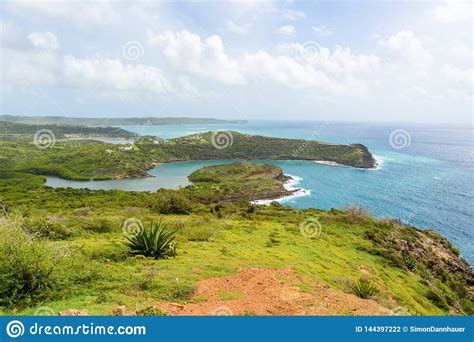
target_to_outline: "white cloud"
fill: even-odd
[[[89,59],[80,59],[69,55],[63,56],[63,80],[66,85],[76,87],[106,89],[112,89],[124,91],[148,91],[156,93],[160,93],[172,90],[171,86],[160,70],[154,67],[141,65],[130,65],[124,64],[118,59],[101,58]]]
[[[90,29],[90,26],[100,26],[112,22],[118,18],[118,14],[111,0],[98,0],[91,2],[87,2],[64,0],[34,1],[18,1],[10,0],[6,2],[6,7],[10,12],[23,16],[29,20],[33,17],[39,17],[62,20],[66,21],[84,29]]]
[[[319,35],[322,36],[328,36],[332,35],[333,32],[327,27],[323,25],[319,26],[313,26],[312,29],[315,32]]]
[[[251,24],[237,24],[230,20],[230,21],[227,22],[226,27],[227,31],[231,32],[232,33],[241,35],[246,34],[248,33],[251,26]]]
[[[201,37],[186,30],[178,32],[167,31],[162,34],[158,34],[148,33],[148,40],[151,45],[161,48],[164,56],[172,63],[176,66],[185,70],[195,75],[203,76],[223,83],[232,84],[241,84],[245,81],[239,71],[239,67],[237,62],[229,58],[224,51],[223,44],[219,36],[213,35],[202,42]]]
[[[433,15],[435,19],[442,23],[450,24],[464,22],[470,19],[471,21],[473,18],[473,6],[472,2],[468,1],[465,2],[456,0],[452,0],[450,1],[445,1],[445,3],[441,5],[436,6],[433,11]]]
[[[283,14],[283,17],[289,20],[294,21],[302,19],[306,17],[306,15],[304,12],[296,10],[289,10]]]
[[[57,57],[53,54],[42,52],[35,52],[11,49],[2,47],[0,50],[1,59],[1,69],[0,78],[3,85],[15,85],[27,87],[38,86],[49,86],[54,84],[56,80],[55,78],[54,71],[57,65]]]
[[[288,25],[280,27],[274,31],[279,34],[284,35],[290,36],[295,34],[296,32],[295,27],[291,25]]]
[[[47,51],[54,51],[58,49],[59,48],[59,44],[56,35],[50,32],[33,32],[28,35],[28,38],[33,46],[40,49]]]
[[[434,58],[428,50],[424,48],[421,42],[412,31],[406,30],[402,30],[385,40],[380,40],[379,44],[387,49],[391,52],[397,53],[408,61],[416,65],[421,66],[431,66],[434,62]]]
[[[469,93],[473,93],[474,89],[474,68],[463,69],[450,65],[445,65],[441,68],[441,72],[450,80],[455,82],[462,88]]]
[[[188,31],[184,30],[179,32],[166,32],[162,34],[149,33],[149,41],[151,45],[158,47],[163,55],[180,71],[185,71],[191,74],[229,85],[246,85],[263,82],[293,88],[315,88],[338,92],[344,90],[348,83],[355,84],[355,76],[370,72],[379,65],[379,59],[376,55],[353,54],[349,48],[336,47],[332,52],[327,48],[322,48],[320,56],[314,62],[302,58],[304,46],[300,44],[287,44],[286,55],[274,56],[265,51],[249,52],[235,56],[231,56],[227,54],[220,38],[215,35],[205,39]]]

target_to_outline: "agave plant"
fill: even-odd
[[[125,235],[128,241],[124,244],[130,248],[129,253],[133,255],[142,255],[148,257],[152,257],[155,259],[167,259],[176,255],[176,244],[173,242],[175,238],[175,231],[170,230],[166,224],[161,221],[157,222],[152,221],[149,228],[145,228],[141,222],[139,222],[139,227],[135,234],[131,234]]]
[[[378,289],[376,287],[373,283],[366,279],[363,278],[355,282],[351,282],[350,286],[352,291],[354,292],[354,294],[361,298],[365,299],[370,298],[374,296],[378,293]]]
[[[410,255],[406,255],[404,258],[404,261],[406,266],[409,270],[415,272],[417,268],[417,263],[415,259]]]

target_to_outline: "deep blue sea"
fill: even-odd
[[[418,227],[435,229],[448,238],[461,252],[463,257],[473,264],[474,260],[474,188],[473,131],[472,127],[400,124],[321,122],[281,122],[253,122],[243,125],[208,125],[160,126],[126,126],[122,128],[145,135],[153,135],[169,138],[205,131],[232,130],[244,133],[291,138],[318,140],[337,143],[363,143],[382,162],[376,170],[364,170],[340,166],[324,165],[309,161],[281,161],[272,163],[281,166],[285,172],[300,180],[297,186],[307,190],[307,195],[283,200],[282,203],[301,208],[314,207],[325,209],[346,207],[352,204],[362,205],[374,215],[396,217],[407,223]],[[74,182],[50,178],[47,185],[98,188],[119,188],[127,190],[155,190],[161,187],[175,188],[187,184],[186,176],[198,168],[219,162],[189,162],[159,165],[152,172],[155,178],[113,181],[89,182]]]

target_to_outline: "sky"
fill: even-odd
[[[94,117],[163,116],[207,117],[258,120],[315,120],[393,122],[440,122],[472,124],[473,102],[473,6],[471,2],[410,2],[340,1],[326,2],[304,1],[215,2],[131,1],[7,1],[0,2],[0,12],[1,114],[18,115],[48,115]]]

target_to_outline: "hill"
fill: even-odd
[[[47,124],[35,125],[2,121],[0,121],[0,135],[5,136],[32,136],[41,130],[47,130],[53,132],[54,136],[59,139],[70,138],[88,138],[97,137],[120,138],[128,139],[136,137],[136,134],[117,127],[98,127],[76,126],[56,124]]]
[[[166,141],[158,138],[148,137],[142,138],[126,146],[90,140],[72,140],[56,141],[50,148],[39,149],[32,142],[32,138],[23,137],[11,140],[0,140],[0,167],[15,171],[46,175],[55,175],[62,178],[78,180],[99,179],[113,179],[143,177],[149,176],[148,170],[158,163],[194,160],[266,160],[303,159],[332,161],[349,166],[368,168],[375,166],[375,160],[365,146],[359,144],[349,145],[341,145],[312,141],[284,139],[247,135],[236,132],[225,132],[232,136],[232,144],[224,148],[215,144],[215,133],[208,132],[202,134],[173,139]],[[65,127],[55,127],[63,132]]]
[[[69,125],[92,126],[115,126],[138,125],[183,125],[188,124],[192,125],[199,124],[243,124],[247,123],[247,120],[226,120],[210,118],[169,117],[141,117],[119,118],[92,118],[74,117],[52,116],[24,116],[0,115],[0,121],[29,124],[48,125]]]
[[[217,193],[226,188],[246,194],[253,194],[252,186],[234,189],[247,178],[252,185],[262,183],[257,193],[270,192],[281,185],[278,168],[244,163],[202,169],[192,175],[196,189],[162,190],[155,192],[94,191],[83,189],[55,189],[44,186],[44,177],[5,170],[0,171],[0,197],[3,209],[0,214],[0,313],[26,315],[46,307],[51,315],[73,308],[90,314],[105,315],[145,314],[149,315],[214,314],[219,309],[235,315],[260,315],[264,314],[339,315],[409,314],[414,315],[473,315],[474,271],[447,240],[434,231],[424,231],[405,225],[394,219],[375,219],[357,207],[340,210],[297,209],[276,204],[265,206],[252,205],[243,199],[230,203],[224,198],[211,203],[197,196],[201,189],[205,195],[209,186],[218,185]],[[142,223],[147,226],[152,220],[160,220],[176,233],[177,255],[168,260],[129,255],[125,237]]]

